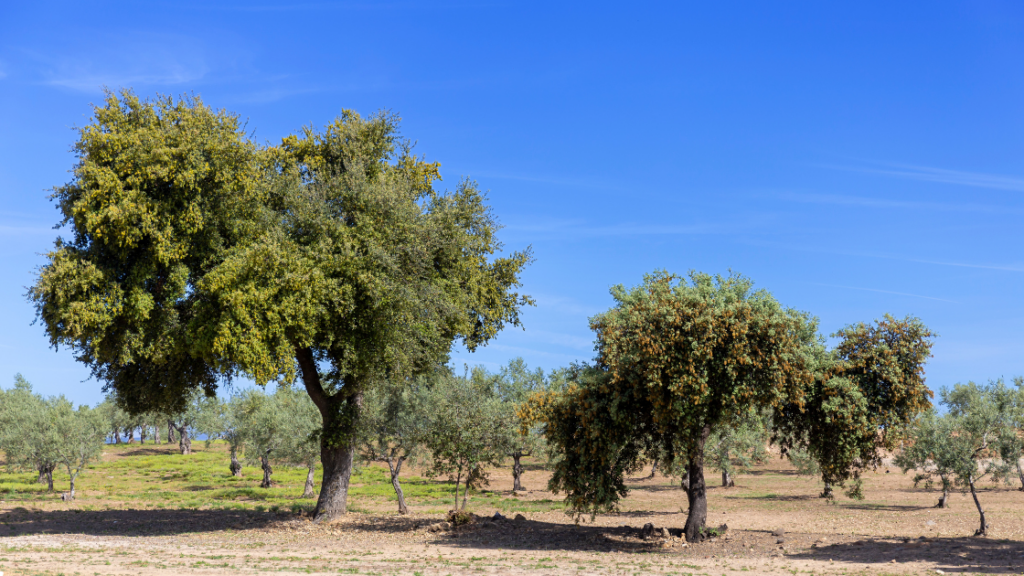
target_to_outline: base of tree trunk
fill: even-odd
[[[301,498],[305,499],[308,498],[313,498],[317,495],[314,490],[314,481],[315,467],[308,468],[307,476],[304,487],[304,491]]]
[[[707,517],[707,506],[706,487],[703,469],[704,457],[704,445],[711,430],[705,426],[697,443],[696,450],[690,455],[687,467],[688,488],[687,492],[689,507],[686,523],[684,529],[686,541],[692,543],[700,541]]]
[[[347,494],[353,466],[354,450],[352,446],[347,445],[339,447],[321,447],[321,460],[323,467],[323,476],[321,488],[316,508],[314,512],[314,522],[322,522],[336,519],[345,514],[347,510]]]

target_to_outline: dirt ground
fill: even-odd
[[[648,521],[657,527],[681,528],[685,521],[686,494],[670,479],[662,477],[630,483],[634,489],[619,513],[602,515],[577,525],[560,511],[527,513],[525,520],[484,521],[454,530],[430,533],[428,527],[442,518],[421,510],[403,518],[393,513],[391,502],[359,502],[362,511],[330,525],[317,525],[296,514],[214,510],[80,510],[62,503],[26,508],[0,502],[0,569],[5,574],[128,575],[307,573],[440,575],[457,574],[689,574],[716,575],[744,572],[755,574],[1017,574],[1024,573],[1024,493],[1004,485],[987,485],[980,496],[991,525],[989,538],[971,537],[979,521],[971,498],[954,493],[951,509],[934,509],[939,494],[913,488],[909,475],[884,468],[865,477],[865,501],[850,500],[840,494],[833,505],[816,496],[822,488],[812,479],[800,477],[777,460],[737,479],[734,489],[712,488],[709,493],[709,526],[728,525],[725,535],[712,542],[687,545],[678,538],[641,538],[640,529]],[[523,483],[533,490],[518,498],[537,500],[559,498],[539,489],[546,484],[547,472],[529,469]],[[492,471],[490,490],[510,490],[512,480],[507,470]],[[495,511],[475,508],[471,497],[469,508],[484,518]]]

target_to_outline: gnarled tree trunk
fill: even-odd
[[[179,449],[181,454],[186,455],[191,455],[191,441],[186,424],[179,427],[176,427],[179,438]]]
[[[687,490],[689,509],[684,531],[687,542],[699,542],[702,530],[705,526],[707,514],[706,488],[703,468],[704,462],[704,447],[710,432],[710,428],[705,426],[701,431],[695,447],[690,455],[687,468],[688,484]]]
[[[232,446],[230,450],[230,464],[229,468],[233,477],[242,477],[242,466],[237,458],[237,447]]]
[[[304,491],[301,498],[312,498],[316,496],[314,489],[315,464],[308,466],[307,476],[304,487]]]
[[[387,461],[390,470],[392,486],[395,491],[398,502],[398,512],[403,515],[409,512],[405,501],[403,492],[399,482],[399,476],[401,467],[406,457],[402,456],[397,458],[397,460],[388,459]]]
[[[721,475],[722,473],[722,488],[729,488],[735,486],[734,481],[730,473],[726,470],[722,470]]]
[[[942,495],[939,500],[936,506],[938,508],[948,508],[948,501],[949,493],[948,488],[944,487],[943,490]]]
[[[977,536],[986,536],[988,526],[983,508],[982,507],[976,492],[975,481],[973,475],[968,476],[970,491],[980,516],[980,526],[974,535]]]
[[[173,443],[175,440],[174,429],[175,431],[175,425],[173,421],[169,420],[167,422],[168,427],[167,430],[167,438],[168,443]]]
[[[263,471],[263,479],[260,485],[261,488],[270,488],[272,485],[271,477],[272,473],[272,468],[269,462],[269,456],[270,450],[268,449],[265,453],[260,456],[261,467]]]
[[[521,462],[522,452],[516,450],[512,455],[514,462],[512,470],[513,472],[513,492],[520,491],[524,491],[521,481],[523,470]]]

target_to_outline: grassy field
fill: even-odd
[[[258,487],[263,473],[258,467],[243,467],[242,477],[231,476],[228,469],[229,459],[226,445],[218,441],[207,446],[195,441],[192,455],[182,456],[175,445],[107,445],[102,459],[80,475],[76,487],[75,509],[86,511],[113,509],[237,510],[302,513],[312,511],[316,499],[301,499],[307,471],[299,468],[275,466],[272,477],[275,486],[268,489]],[[386,468],[377,465],[359,467],[351,480],[349,509],[354,512],[380,511],[397,502]],[[454,506],[453,484],[442,479],[423,478],[409,473],[401,479],[406,501],[420,512],[441,514]],[[55,504],[54,494],[49,493],[46,485],[37,482],[37,474],[32,472],[0,473],[0,497],[10,504],[16,502],[44,507]],[[562,501],[546,500],[536,501],[505,497],[494,491],[471,491],[470,495],[475,505],[506,512],[517,512],[562,509]],[[68,490],[69,478],[66,471],[58,469],[54,474],[54,489],[58,492]],[[321,482],[321,472],[317,469],[316,486]]]
[[[712,542],[689,546],[676,538],[642,538],[640,527],[649,522],[657,527],[678,528],[685,523],[686,495],[671,477],[630,481],[631,492],[618,513],[586,518],[578,524],[565,514],[560,496],[544,491],[549,474],[534,462],[527,466],[524,482],[529,492],[513,496],[509,469],[490,470],[491,486],[470,493],[469,508],[481,516],[524,514],[523,521],[479,522],[457,530],[428,531],[452,506],[453,488],[445,479],[418,476],[412,467],[403,483],[412,514],[400,517],[384,466],[363,466],[354,476],[349,502],[351,513],[337,523],[315,524],[308,519],[314,500],[300,498],[306,470],[275,467],[273,489],[259,489],[260,469],[246,466],[241,479],[230,476],[225,446],[196,443],[194,455],[181,456],[174,445],[107,446],[102,460],[79,477],[77,501],[61,502],[58,491],[67,489],[67,476],[58,472],[55,478],[57,493],[47,493],[32,473],[0,473],[0,569],[5,575],[133,575],[344,574],[434,576],[461,574],[569,574],[730,576],[734,572],[774,574],[1021,574],[1024,569],[1024,493],[1008,485],[986,484],[980,494],[992,527],[990,538],[972,538],[978,517],[971,498],[955,493],[951,509],[934,509],[937,492],[914,488],[910,476],[888,468],[866,475],[863,501],[840,498],[832,504],[816,496],[822,487],[813,479],[797,475],[785,461],[776,460],[736,478],[736,488],[721,489],[709,473],[709,526],[729,525],[725,535]]]

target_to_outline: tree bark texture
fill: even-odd
[[[391,475],[391,482],[398,501],[398,510],[399,514],[408,514],[409,512],[405,501],[403,492],[399,482],[399,476],[402,465],[406,457],[400,457],[395,461],[390,459],[386,462],[388,463]]]
[[[323,432],[321,436],[321,462],[323,466],[323,474],[320,492],[314,514],[314,522],[330,521],[346,513],[347,505],[347,494],[352,471],[355,451],[354,434],[363,398],[355,382],[346,382],[345,388],[352,390],[345,395],[338,393],[331,396],[324,390],[312,351],[307,348],[296,348],[296,358],[307,393],[320,412],[323,420]]]
[[[140,445],[144,445],[146,438],[147,430],[147,426],[141,426],[140,429]]]
[[[76,476],[72,475],[70,478],[70,490],[68,494],[68,500],[74,500],[76,492],[75,485]]]
[[[968,477],[971,495],[976,505],[980,518],[980,526],[978,531],[973,535],[978,536],[986,536],[988,527],[984,511],[981,505],[978,497],[976,491],[974,478],[973,475]]]
[[[174,422],[168,419],[167,424],[168,428],[167,429],[167,438],[168,443],[172,443],[175,441],[175,437],[174,433],[175,427]]]
[[[824,485],[823,491],[820,493],[819,497],[823,498],[830,499],[834,498],[834,494],[832,486],[830,482],[826,481]]]
[[[304,487],[304,491],[301,498],[312,498],[316,496],[314,489],[315,471],[315,464],[308,467],[307,476]]]
[[[944,488],[942,495],[939,500],[936,506],[938,508],[948,508],[948,500],[949,494],[948,489]]]
[[[722,488],[729,488],[735,486],[734,481],[730,473],[726,470],[722,470]]]
[[[513,491],[524,491],[521,481],[523,470],[521,462],[522,453],[517,451],[512,454],[514,462],[512,470],[513,470]]]
[[[260,487],[263,488],[270,488],[272,485],[271,477],[272,473],[272,468],[269,462],[269,456],[270,450],[268,450],[260,456],[261,466],[263,473],[263,478]]]
[[[230,464],[229,468],[233,477],[242,477],[242,466],[237,458],[237,448],[232,446],[230,453]]]
[[[177,428],[179,439],[179,449],[181,454],[186,455],[191,455],[191,439],[188,433],[187,426],[183,425]]]
[[[684,531],[687,542],[700,542],[701,532],[705,526],[707,514],[707,508],[706,487],[703,468],[704,464],[704,449],[706,441],[710,433],[710,428],[705,426],[702,430],[693,451],[689,456],[689,460],[687,468],[688,484],[687,496],[688,496],[689,509]]]

